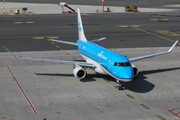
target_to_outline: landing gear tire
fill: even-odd
[[[122,86],[118,86],[118,90],[124,90],[125,88],[125,87],[121,85]]]
[[[126,88],[119,82],[121,81],[117,80],[117,84],[119,84],[118,89],[119,90],[124,90]]]

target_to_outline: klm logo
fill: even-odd
[[[103,53],[105,51],[103,51],[97,55],[99,56],[99,57],[105,60],[108,58],[104,56]]]
[[[80,27],[81,25],[81,23],[79,23],[79,30],[80,32],[82,29],[82,27]]]

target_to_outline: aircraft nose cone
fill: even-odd
[[[133,78],[133,74],[129,73],[125,74],[122,75],[121,73],[120,78],[125,79],[132,79]]]
[[[119,74],[121,79],[132,79],[133,77],[133,72],[132,68],[127,68],[125,69],[120,71]]]

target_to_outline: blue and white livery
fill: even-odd
[[[79,9],[77,9],[78,25],[78,29],[79,39],[76,43],[58,40],[51,39],[51,41],[63,43],[77,46],[80,54],[86,61],[86,62],[65,61],[59,60],[44,59],[32,58],[20,57],[16,56],[12,53],[6,48],[4,47],[5,49],[15,56],[15,58],[22,59],[34,60],[41,61],[54,62],[67,64],[71,64],[75,65],[75,67],[73,71],[74,76],[80,79],[81,79],[85,78],[87,74],[86,72],[86,68],[89,67],[91,68],[98,73],[103,74],[107,74],[111,76],[116,79],[119,84],[120,81],[124,82],[128,82],[132,80],[138,73],[138,68],[131,63],[132,62],[144,59],[161,55],[170,53],[178,42],[178,39],[168,51],[155,54],[147,55],[128,59],[126,56],[120,54],[95,44],[97,42],[106,39],[105,37],[98,39],[87,41],[87,40],[84,34],[83,26]],[[123,87],[119,85],[119,89],[123,89]]]

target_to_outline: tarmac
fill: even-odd
[[[8,52],[2,47],[0,47],[0,110],[0,119],[5,120],[97,120],[176,120],[180,119],[180,84],[179,80],[180,66],[180,48],[178,43],[171,54],[156,57],[134,62],[132,63],[138,68],[139,72],[132,82],[123,83],[126,89],[121,91],[116,88],[117,84],[115,79],[107,75],[101,75],[96,73],[91,69],[87,69],[87,78],[80,80],[74,77],[73,72],[73,65],[69,65],[47,62],[24,60],[17,59]],[[77,5],[69,4],[75,8],[79,7],[82,13],[87,13],[82,15],[86,37],[90,40],[102,37],[107,37],[107,40],[96,43],[119,53],[125,55],[129,58],[146,55],[168,50],[172,45],[180,36],[179,26],[180,18],[179,20],[178,6],[165,6],[157,8],[150,7],[143,10],[139,7],[140,12],[134,13],[124,12],[124,7],[110,7],[110,9],[118,13],[96,14],[96,9],[101,9],[101,6],[95,6],[91,7],[86,5]],[[5,46],[17,56],[64,60],[75,61],[84,61],[80,55],[76,47],[52,42],[48,40],[51,38],[74,42],[77,38],[77,17],[73,14],[62,14],[61,7],[56,4],[28,3],[13,3],[7,2],[6,9],[9,10],[22,9],[22,7],[27,7],[28,11],[35,12],[35,15],[0,16],[1,18],[0,22],[1,28],[0,44]],[[146,1],[149,3],[153,1]]]
[[[26,10],[32,13],[30,14],[62,14],[63,11],[62,8],[59,3],[55,4],[51,4],[33,3],[22,3],[10,2],[6,2],[5,6],[6,10],[9,14],[10,15],[14,15],[14,12],[17,9],[19,9],[21,14],[23,13],[22,8],[26,7],[28,9]],[[82,13],[96,13],[97,10],[102,10],[102,6],[101,5],[97,6],[99,5],[94,6],[90,5],[79,5],[69,4],[73,9],[77,10],[78,7],[80,9]],[[167,7],[163,8],[140,7],[138,7],[138,12],[168,12],[177,11],[180,9],[174,8],[173,9],[171,5],[171,8]],[[124,7],[118,6],[105,6],[104,10],[107,11],[107,7],[115,13],[122,13],[127,11],[124,11]],[[70,10],[64,7],[64,11],[68,11]],[[0,3],[3,7],[3,2],[0,2]],[[3,8],[0,8],[0,11],[3,11]],[[14,11],[13,12],[9,12],[12,11]]]
[[[57,120],[108,120],[112,119],[115,120],[119,119],[128,120],[174,120],[180,117],[179,113],[180,85],[179,81],[180,63],[179,59],[180,57],[180,48],[176,47],[171,54],[166,55],[135,62],[132,63],[139,68],[139,73],[132,82],[124,83],[125,90],[120,91],[115,88],[116,84],[115,79],[109,76],[96,74],[93,70],[87,69],[88,77],[82,80],[75,78],[73,74],[73,65],[65,65],[54,63],[35,61],[21,60],[15,59],[9,52],[1,52],[0,55],[1,62],[0,63],[1,68],[0,71],[0,91],[1,89],[0,98],[0,103],[1,107],[0,112],[0,119],[27,120],[31,119],[42,120],[45,118],[48,120],[50,119]],[[67,60],[76,60],[83,61],[77,50],[69,50],[61,51],[57,51],[24,52],[13,52],[15,55],[20,56]],[[136,48],[112,49],[112,50],[125,55],[129,58],[154,53],[158,50],[165,51],[169,49],[169,47],[162,47],[160,48]],[[65,53],[71,54],[69,56]]]

